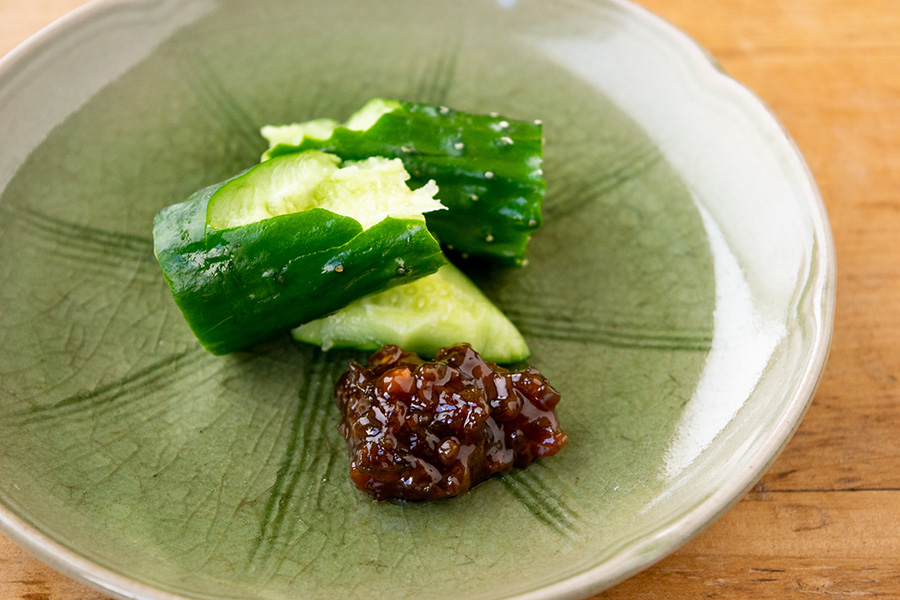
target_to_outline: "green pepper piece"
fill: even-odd
[[[325,317],[304,324],[291,331],[295,340],[318,345],[327,350],[333,347],[347,347],[373,351],[390,344],[432,359],[440,349],[465,341],[486,360],[499,363],[509,363],[526,359],[530,353],[527,343],[515,326],[481,291],[461,270],[448,263],[432,274],[410,283],[364,297]]]
[[[541,224],[541,206],[545,191],[542,169],[542,138],[540,121],[528,122],[491,115],[479,115],[418,103],[374,99],[343,124],[327,119],[277,127],[267,126],[261,131],[271,144],[263,159],[311,149],[318,149],[352,160],[372,156],[399,157],[411,175],[410,186],[414,188],[434,179],[439,187],[437,197],[449,210],[426,214],[428,226],[444,245],[461,253],[492,257],[506,264],[523,265],[530,235]]]
[[[257,196],[258,186],[247,186],[247,181],[264,180],[266,170],[284,176],[284,166],[270,160],[234,178],[196,192],[187,201],[163,209],[154,220],[154,250],[175,301],[202,346],[215,355],[239,350],[279,332],[328,314],[361,297],[434,273],[446,261],[435,238],[428,232],[424,218],[387,216],[365,229],[357,219],[322,208],[314,207],[220,229],[208,226],[208,210],[218,197],[241,196],[233,191],[243,186],[248,194]],[[324,193],[334,193],[333,186]]]

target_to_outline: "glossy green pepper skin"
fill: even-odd
[[[421,219],[400,219],[389,217],[365,230],[356,220],[319,208],[283,215],[219,231],[205,227],[209,199],[225,182],[198,191],[184,202],[163,209],[154,220],[154,250],[175,301],[198,340],[210,352],[218,355],[236,351],[283,331],[328,314],[361,297],[436,272],[446,261],[438,244]]]
[[[343,160],[356,160],[371,156],[400,158],[411,175],[410,187],[415,188],[433,179],[439,187],[437,198],[449,209],[426,214],[428,226],[444,245],[461,253],[486,256],[511,265],[523,265],[530,235],[541,224],[541,207],[545,191],[542,169],[542,130],[540,122],[527,122],[489,115],[477,115],[419,103],[389,101],[397,106],[364,131],[337,126],[326,140],[307,136],[297,145],[277,143],[265,153],[266,158],[313,149],[317,149],[340,156]]]

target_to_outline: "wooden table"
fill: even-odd
[[[900,297],[900,10],[896,0],[640,0],[641,4],[689,33],[716,56],[728,72],[757,92],[770,105],[794,137],[818,181],[829,212],[837,246],[839,279],[836,326],[830,361],[817,396],[795,438],[765,477],[738,505],[697,538],[655,566],[595,598],[607,600],[649,598],[684,599],[708,598],[803,599],[839,596],[900,598]],[[73,599],[96,600],[106,597],[58,574],[0,536],[0,598],[27,600]],[[84,2],[79,0],[0,0],[0,55],[8,51],[45,24]]]

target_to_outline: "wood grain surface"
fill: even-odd
[[[763,480],[726,515],[675,554],[594,599],[806,599],[838,596],[900,598],[900,297],[900,7],[895,0],[639,0],[642,5],[683,29],[709,50],[731,75],[755,91],[776,113],[796,141],[816,177],[829,212],[837,248],[839,280],[835,330],[831,356],[820,389],[796,436]],[[59,599],[99,600],[107,597],[60,575],[0,536],[0,599],[40,600]],[[44,25],[81,4],[82,0],[0,0],[0,55],[7,52]]]

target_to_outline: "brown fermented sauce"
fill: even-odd
[[[561,396],[535,368],[514,372],[484,360],[466,343],[440,350],[434,361],[426,361],[395,346],[386,346],[371,357],[366,367],[353,363],[337,383],[335,400],[343,416],[339,429],[350,450],[350,473],[355,486],[379,499],[428,500],[455,496],[495,474],[524,467],[540,457],[551,456],[565,445],[568,437],[560,430],[555,410]]]

